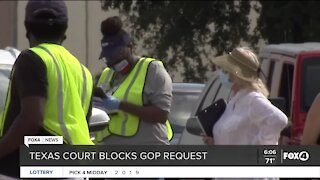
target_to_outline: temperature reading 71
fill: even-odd
[[[265,163],[268,164],[273,164],[274,163],[276,159],[273,157],[265,157]]]

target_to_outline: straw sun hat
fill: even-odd
[[[214,58],[212,61],[215,65],[219,66],[222,69],[238,77],[243,80],[252,82],[257,80],[260,72],[260,63],[257,57],[253,52],[246,48],[235,48],[233,51],[226,55],[219,56]]]

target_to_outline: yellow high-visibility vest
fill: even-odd
[[[86,116],[90,105],[93,83],[91,74],[86,67],[85,67],[67,50],[62,46],[55,44],[44,43],[29,49],[40,57],[46,66],[46,71],[48,82],[48,96],[46,100],[43,128],[52,135],[63,136],[65,143],[75,145],[94,145],[90,138]],[[2,136],[5,118],[11,99],[11,83],[10,81],[5,107],[5,111],[3,117],[0,122],[0,131]]]
[[[141,58],[130,72],[126,78],[119,86],[113,94],[113,96],[122,101],[126,101],[139,106],[143,106],[143,91],[147,74],[148,67],[151,62],[155,61],[163,66],[162,62],[151,58]],[[108,126],[103,130],[96,133],[95,141],[99,142],[111,134],[115,134],[121,136],[131,136],[135,135],[138,129],[140,120],[138,116],[128,113],[119,110],[117,114],[110,114],[110,120]],[[110,83],[113,77],[114,71],[107,67],[103,71],[99,79],[97,86],[101,86],[105,90],[110,88]],[[167,119],[166,124],[168,131],[168,140],[171,140],[173,136],[173,132],[170,124]]]

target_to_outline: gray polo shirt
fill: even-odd
[[[154,61],[150,63],[147,74],[144,88],[143,93],[143,97],[144,105],[153,105],[165,111],[169,112],[170,110],[172,98],[172,82],[171,78],[165,68],[158,63]],[[139,125],[137,133],[133,136],[128,137],[113,135],[106,137],[101,144],[124,145],[168,145],[168,132],[165,124],[152,122],[146,119],[141,119]],[[113,87],[117,86],[124,80],[126,76],[118,74],[114,78]]]

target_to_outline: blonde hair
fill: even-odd
[[[240,49],[244,50],[251,61],[251,62],[255,64],[255,65],[258,69],[257,75],[257,79],[253,81],[249,81],[242,79],[237,76],[235,76],[235,80],[240,87],[243,88],[248,88],[258,92],[262,94],[266,97],[270,96],[269,95],[269,92],[266,86],[258,75],[258,74],[260,70],[260,62],[257,56],[250,47],[240,47]]]
[[[262,82],[261,78],[259,78],[255,81],[248,81],[238,78],[240,77],[234,76],[234,80],[240,87],[241,88],[247,88],[253,90],[262,94],[266,97],[270,96],[269,95],[269,92],[267,88],[266,89],[266,85]]]

